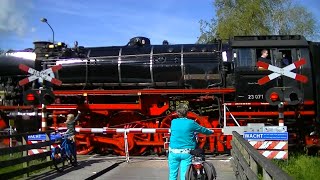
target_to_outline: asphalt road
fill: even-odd
[[[168,163],[165,157],[161,158],[157,157],[130,157],[130,163],[125,162],[125,159],[121,157],[110,157],[94,155],[95,156],[85,156],[79,157],[79,165],[76,167],[68,166],[61,174],[54,169],[49,170],[43,173],[38,175],[34,175],[28,178],[31,180],[36,179],[42,180],[57,179],[66,180],[73,179],[78,180],[87,179],[85,180],[94,179],[102,180],[109,179],[119,179],[124,180],[128,179],[133,180],[168,180]],[[211,162],[215,166],[217,173],[217,180],[231,180],[236,179],[230,163],[230,158],[228,155],[227,157],[213,158],[207,158],[207,161]]]

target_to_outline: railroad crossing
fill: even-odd
[[[9,179],[15,177],[23,175],[28,179],[134,179],[168,179],[168,161],[166,156],[161,157],[143,156],[132,156],[128,159],[128,154],[123,156],[84,155],[78,157],[80,165],[74,167],[68,164],[63,172],[59,172],[53,167],[51,156],[50,147],[55,143],[49,139],[49,134],[47,131],[46,140],[35,144],[26,144],[26,136],[37,134],[40,132],[33,132],[33,133],[10,135],[1,135],[0,138],[15,137],[22,137],[23,144],[19,146],[6,148],[0,148],[0,154],[5,155],[23,151],[23,157],[14,159],[0,160],[0,168],[10,167],[20,163],[25,164],[22,168],[17,170],[3,173],[0,172],[0,176],[5,179]],[[271,157],[262,153],[251,144],[237,132],[233,130],[232,134],[233,136],[231,154],[224,156],[217,156],[207,155],[206,160],[212,163],[217,173],[217,179],[243,179],[256,180],[260,175],[265,179],[275,179],[288,180],[292,178],[269,160],[278,156]],[[29,149],[45,147],[47,151],[41,153],[30,155],[26,155]],[[33,165],[28,164],[28,162],[36,159],[47,159],[44,163]],[[42,168],[47,168],[40,173],[32,174],[29,173]],[[282,153],[283,148],[277,149],[272,152]],[[262,145],[258,147],[264,146],[265,149],[273,144],[268,144]],[[262,174],[258,169],[262,169]],[[248,136],[251,138],[254,136]]]
[[[80,164],[76,167],[69,166],[62,173],[58,173],[57,171],[53,169],[43,173],[29,177],[28,179],[33,180],[37,179],[41,180],[58,179],[64,180],[65,179],[117,179],[145,180],[156,179],[163,180],[168,179],[168,162],[166,157],[131,157],[130,163],[125,163],[125,157],[115,157],[95,155],[90,156],[84,155],[86,156],[79,156],[80,160]],[[231,166],[230,160],[231,156],[225,155],[227,156],[209,157],[208,156],[207,161],[213,163],[216,168],[217,172],[219,173],[217,179],[220,180],[225,179],[232,180],[236,179],[235,175]]]

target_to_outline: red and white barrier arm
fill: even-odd
[[[99,133],[114,134],[127,132],[128,133],[170,133],[170,128],[75,128],[76,132],[81,133]],[[67,129],[67,127],[60,127],[56,128],[52,128],[50,129],[55,129],[59,131],[66,131]],[[213,130],[218,128],[207,128]]]

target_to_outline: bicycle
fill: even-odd
[[[195,150],[191,150],[190,153],[192,156],[192,162],[187,171],[185,180],[212,180],[216,179],[217,175],[215,168],[212,163],[206,162],[205,159],[205,154],[203,150],[197,147]],[[195,135],[196,142],[198,142],[198,136],[196,132]]]
[[[62,139],[61,147],[58,146],[52,149],[51,153],[51,157],[56,170],[62,172],[64,169],[66,160],[69,160],[70,164],[71,164],[74,166],[78,165],[77,164],[75,160],[76,156],[75,151],[76,146],[74,142],[72,142],[69,138],[70,136],[66,134],[64,135],[63,135],[58,139]],[[60,164],[62,165],[60,168]]]
[[[189,167],[186,174],[186,180],[211,180],[216,179],[217,175],[215,168],[212,163],[206,162],[204,153],[202,149],[194,149],[196,150],[191,150],[190,153],[193,156],[191,165]]]

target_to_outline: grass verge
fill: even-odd
[[[23,168],[23,164],[21,163],[22,164],[18,164],[11,166],[3,168],[0,168],[0,174],[11,172],[18,170]],[[16,153],[5,155],[0,156],[0,162],[3,161],[12,159],[16,159],[22,157],[22,152],[17,152],[19,153]],[[46,162],[46,160],[45,158],[41,158],[39,159],[30,161],[28,165],[30,166],[40,164]],[[31,171],[29,175],[35,174],[47,169],[48,168],[44,168],[42,169],[34,170],[32,173]],[[23,175],[21,175],[11,179],[14,179],[12,180],[23,178]]]
[[[300,180],[316,180],[320,179],[320,168],[319,170],[320,164],[320,157],[310,156],[309,156],[302,154],[290,154],[288,160],[274,160],[272,161],[286,172],[292,177],[295,179]]]

